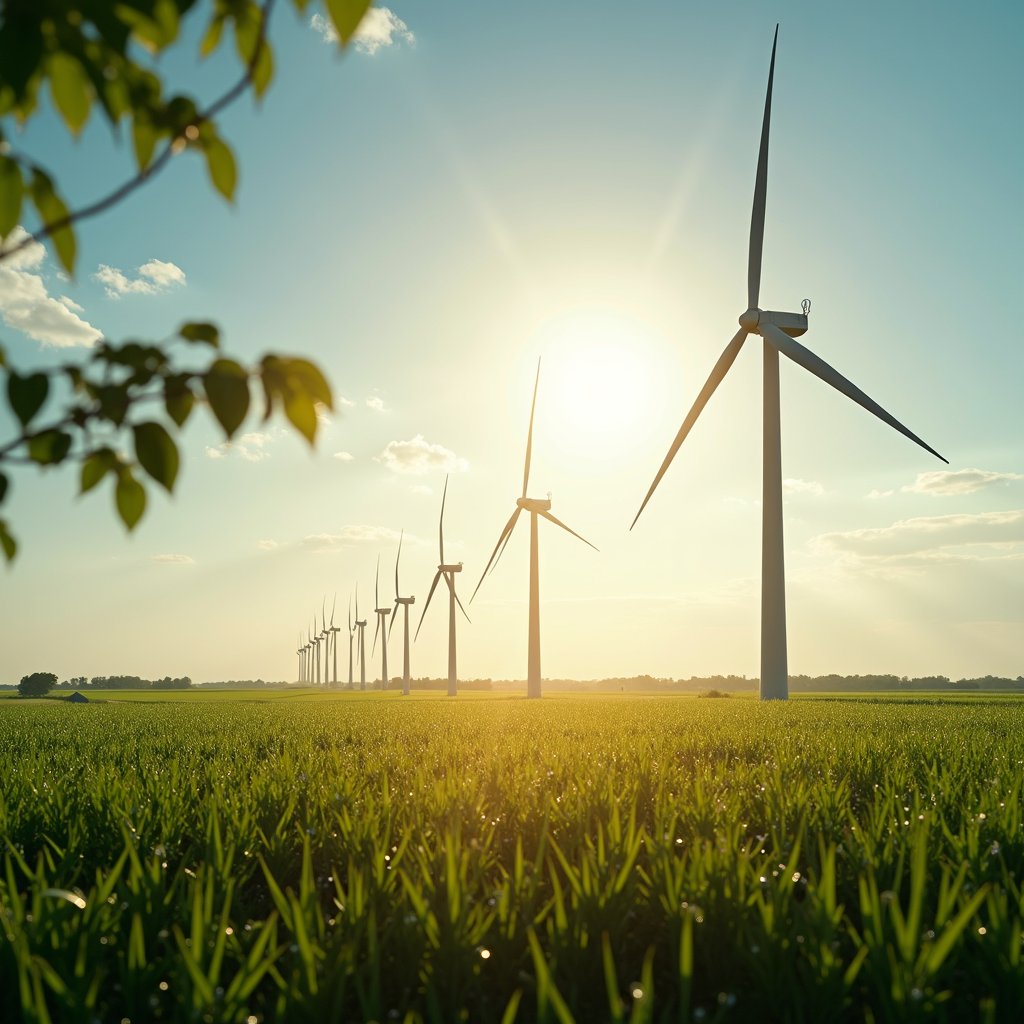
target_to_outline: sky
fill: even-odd
[[[446,560],[465,562],[458,590],[473,622],[458,621],[461,678],[526,678],[529,528],[526,518],[471,605],[467,602],[519,494],[534,373],[541,358],[530,492],[599,551],[542,521],[540,563],[543,674],[550,679],[759,673],[761,339],[750,337],[632,532],[628,528],[683,418],[744,310],[749,216],[772,33],[779,21],[761,307],[789,311],[813,301],[805,343],[950,460],[942,463],[785,358],[781,372],[789,662],[791,674],[1024,675],[1024,350],[1020,317],[1024,67],[1018,59],[1024,9],[1014,3],[882,3],[551,3],[490,4],[388,0],[340,55],[315,7],[274,12],[275,81],[261,105],[244,98],[220,120],[241,165],[236,202],[223,202],[190,152],[113,211],[82,225],[74,280],[42,249],[0,270],[0,338],[17,368],[84,358],[97,337],[167,339],[185,319],[215,320],[229,352],[252,361],[268,350],[307,355],[324,368],[336,398],[313,451],[281,421],[252,416],[229,446],[202,409],[181,434],[183,466],[173,498],[151,487],[149,511],[130,537],[116,518],[108,486],[77,498],[77,469],[15,473],[5,512],[21,545],[14,566],[0,570],[0,683],[28,674],[188,676],[195,681],[296,678],[298,637],[324,605],[342,628],[339,675],[347,676],[346,618],[357,583],[360,615],[372,606],[378,556],[381,604],[392,604],[397,540],[404,529],[400,584],[420,614],[438,559],[438,510],[447,473]],[[53,171],[73,205],[94,199],[131,173],[130,148],[96,115],[76,141],[45,111],[17,142]],[[203,98],[217,95],[237,72],[230,53],[198,63],[199,18],[189,17],[181,44],[161,59],[168,77]],[[436,594],[411,655],[414,676],[447,673],[447,608]],[[392,673],[401,656],[397,629],[390,650]]]

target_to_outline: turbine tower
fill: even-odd
[[[352,615],[352,600],[350,595],[348,617],[349,647],[349,660],[348,687],[349,691],[354,689],[353,671],[353,644],[355,639],[357,627],[353,622]]]
[[[367,624],[367,620],[359,620],[358,615],[358,585],[357,583],[355,594],[355,610],[356,618],[355,625],[358,630],[358,651],[360,663],[360,690],[365,692],[366,686],[365,655],[365,628]]]
[[[375,613],[377,617],[377,622],[372,651],[375,650],[378,635],[381,635],[382,649],[382,663],[381,690],[386,691],[389,682],[388,677],[387,648],[387,632],[386,617],[391,614],[391,607],[379,608],[379,570],[380,556],[378,555],[375,583]]]
[[[447,696],[457,696],[456,620],[455,611],[456,602],[468,622],[469,618],[456,594],[455,574],[461,572],[463,567],[462,563],[446,564],[444,558],[443,531],[443,520],[448,480],[446,476],[439,522],[439,536],[440,562],[429,592],[414,639],[418,639],[418,635],[424,618],[439,579],[443,576],[449,589],[449,631],[448,654],[448,685]]]
[[[329,643],[329,647],[333,652],[333,678],[332,687],[336,689],[338,684],[337,663],[337,645],[338,639],[337,635],[340,631],[340,627],[334,626],[334,618],[336,607],[336,593],[332,605],[332,616],[330,625],[327,632],[330,634]]]
[[[807,332],[810,303],[804,299],[802,314],[762,310],[758,307],[765,217],[771,105],[778,27],[775,28],[755,183],[749,243],[746,310],[739,318],[740,328],[724,350],[682,424],[634,520],[637,521],[702,410],[733,363],[748,334],[761,335],[763,352],[763,457],[760,699],[788,699],[788,672],[785,599],[779,376],[779,353],[815,375],[944,462],[944,458],[838,372],[795,339]]]
[[[399,576],[399,567],[402,544],[404,533],[403,528],[396,558],[395,575],[395,602],[394,611],[389,626],[389,634],[395,623],[400,605],[404,607],[404,645],[403,668],[403,695],[410,695],[411,689],[410,666],[409,610],[410,605],[415,603],[415,596],[400,597]]]
[[[531,527],[530,542],[530,574],[527,697],[532,698],[542,697],[540,639],[538,524],[538,517],[544,517],[598,551],[595,546],[550,514],[551,503],[550,496],[545,500],[528,498],[527,493],[531,464],[533,427],[540,368],[540,359],[538,365],[530,417],[526,450],[522,495],[516,500],[516,508],[502,531],[492,555],[483,572],[471,599],[471,604],[488,572],[493,570],[507,545],[521,512],[526,509],[530,514]]]
[[[299,646],[296,651],[298,658],[298,671],[297,682],[303,682],[303,659],[304,649],[302,646],[301,631],[298,638]]]

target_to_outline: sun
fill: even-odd
[[[545,452],[555,461],[584,472],[609,472],[646,455],[653,429],[659,421],[658,413],[669,399],[673,354],[666,338],[653,325],[634,315],[608,308],[588,307],[566,311],[545,320],[534,334],[530,348],[541,356],[542,364],[538,408],[538,437],[544,436]]]

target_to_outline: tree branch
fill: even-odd
[[[38,242],[51,236],[57,231],[106,211],[136,190],[162,169],[179,150],[177,144],[185,142],[187,127],[196,126],[210,120],[241,96],[252,84],[254,72],[266,44],[266,32],[270,16],[276,0],[265,0],[261,12],[260,26],[253,55],[242,78],[226,93],[198,115],[193,122],[170,140],[161,153],[150,165],[105,197],[88,206],[81,208],[27,236],[10,249],[0,252],[0,263],[34,242]]]

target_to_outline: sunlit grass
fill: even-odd
[[[0,829],[10,848],[0,895],[9,929],[0,942],[0,1019],[54,1019],[179,1020],[502,1021],[864,1020],[867,1007],[876,1020],[1017,1020],[1024,1011],[1021,789],[1024,782],[1024,700],[980,695],[815,695],[768,706],[747,697],[552,695],[537,703],[502,691],[449,699],[439,694],[313,693],[294,691],[96,692],[105,704],[5,701],[0,709]]]

